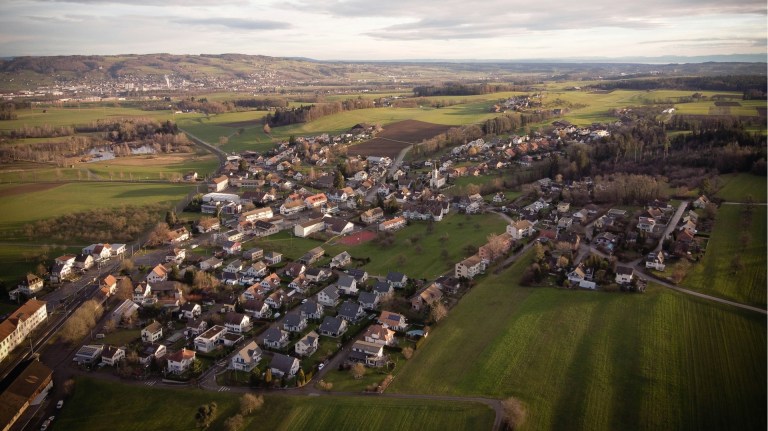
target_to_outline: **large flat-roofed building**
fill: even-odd
[[[25,369],[20,373],[0,396],[0,425],[3,431],[9,430],[29,406],[39,404],[45,397],[53,384],[53,370],[36,360],[29,363]]]

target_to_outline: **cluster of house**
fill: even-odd
[[[126,244],[110,244],[96,243],[82,249],[81,253],[76,255],[64,255],[55,259],[50,270],[50,279],[52,283],[58,283],[76,276],[88,270],[98,263],[105,261],[113,257],[118,257],[122,255],[126,252]],[[31,294],[23,291],[21,292],[28,296]]]

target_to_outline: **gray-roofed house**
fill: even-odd
[[[386,279],[389,284],[394,288],[402,288],[406,285],[408,278],[406,275],[398,272],[389,272]]]
[[[365,270],[357,268],[347,269],[347,274],[355,278],[358,283],[362,283],[366,282],[368,278],[368,274]]]
[[[380,296],[373,292],[360,292],[358,299],[358,301],[363,308],[367,310],[372,310],[376,308],[379,304]]]
[[[361,305],[358,303],[350,301],[344,301],[339,308],[337,316],[351,323],[355,323],[356,322],[365,315],[364,311]]]
[[[304,330],[307,326],[307,318],[298,312],[294,312],[287,314],[283,322],[283,329],[290,332],[300,332]]]
[[[337,267],[342,267],[347,265],[351,263],[351,255],[346,251],[344,251],[333,257],[329,265],[331,269],[332,268]]]
[[[346,295],[356,295],[358,292],[357,283],[354,277],[344,274],[339,274],[339,277],[337,283],[338,288]]]
[[[325,306],[333,307],[337,305],[340,299],[337,286],[333,284],[324,289],[318,293],[317,298],[317,302]]]
[[[299,308],[300,313],[308,319],[318,320],[322,317],[324,310],[323,305],[319,304],[313,300],[308,300],[306,303],[302,304]]]
[[[326,316],[321,324],[319,329],[322,336],[323,335],[333,337],[338,337],[345,333],[347,329],[347,321],[338,317]]]
[[[393,289],[391,285],[385,281],[380,280],[375,283],[373,287],[373,291],[376,295],[381,296],[389,294],[393,292]]]
[[[263,337],[263,342],[264,346],[276,349],[280,349],[286,346],[289,342],[289,333],[275,327],[272,327],[265,331]]]
[[[280,377],[292,377],[299,371],[300,363],[297,358],[279,353],[275,353],[270,364],[270,368],[273,376]]]

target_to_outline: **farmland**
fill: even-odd
[[[547,288],[521,288],[516,283],[529,260],[523,259],[498,275],[490,275],[479,283],[433,331],[424,345],[405,366],[390,389],[397,392],[501,397],[516,396],[528,406],[528,421],[524,429],[692,429],[765,429],[766,327],[764,316],[743,312],[654,287],[641,295],[566,290]],[[472,358],[471,362],[459,361],[455,358]]]
[[[105,182],[99,183],[77,183],[55,184],[44,190],[33,192],[6,196],[3,203],[4,210],[0,220],[0,231],[7,234],[8,230],[18,228],[21,224],[33,221],[95,208],[115,207],[123,205],[140,205],[163,202],[176,202],[192,190],[193,186],[185,184],[148,184],[114,183]],[[0,192],[6,194],[15,187],[24,187],[12,185],[1,185]],[[29,210],[34,207],[34,211]]]
[[[348,151],[348,155],[377,156],[385,156],[395,159],[402,149],[406,148],[412,144],[417,144],[425,140],[433,137],[448,130],[450,126],[426,123],[421,121],[409,120],[386,125],[383,131],[377,135],[377,137],[364,143],[353,146]]]
[[[245,419],[245,429],[264,430],[356,430],[360,429],[389,431],[393,429],[426,431],[433,430],[471,430],[490,429],[494,419],[493,410],[481,404],[423,400],[408,400],[377,398],[361,398],[326,396],[320,397],[268,396],[263,408]],[[132,386],[81,378],[76,381],[74,398],[65,406],[55,424],[57,428],[87,431],[108,430],[113,431],[143,429],[152,430],[187,430],[196,428],[194,416],[198,406],[216,401],[218,414],[210,429],[224,429],[224,421],[239,411],[239,394],[207,392],[199,390],[185,390],[182,397],[176,390],[151,388],[142,385]]]
[[[741,205],[722,205],[718,211],[715,227],[709,239],[706,252],[702,260],[695,264],[691,272],[686,276],[683,285],[691,289],[709,294],[764,307],[766,303],[766,252],[766,218],[768,214],[764,205],[756,205],[752,210],[751,225],[745,226],[741,215],[745,207]],[[740,260],[743,268],[734,267],[733,260],[737,255]],[[746,246],[742,237],[745,233],[748,239]]]

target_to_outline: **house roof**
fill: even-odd
[[[251,341],[238,351],[238,355],[245,361],[243,362],[249,363],[253,361],[253,355],[260,356],[262,353],[262,351],[255,341]]]
[[[349,275],[343,274],[339,274],[339,279],[338,277],[337,285],[343,288],[350,288],[354,285],[356,285],[356,279],[353,277]]]
[[[332,332],[336,332],[340,331],[343,325],[344,320],[338,317],[326,316],[320,326],[320,331]]]
[[[333,232],[340,232],[349,226],[348,225],[352,222],[339,218],[330,216],[332,217],[325,217],[324,219],[327,227]]]
[[[168,356],[168,361],[176,362],[180,362],[183,360],[188,360],[193,359],[197,356],[194,350],[187,350],[185,347],[181,350],[173,353]]]
[[[346,302],[342,303],[338,310],[338,315],[354,319],[358,317],[358,314],[361,310],[361,304],[349,301],[344,301]]]
[[[156,333],[162,331],[162,326],[159,322],[155,321],[152,322],[152,323],[146,326],[143,330],[152,333]]]
[[[405,322],[405,318],[402,315],[385,310],[381,312],[379,319],[380,322],[388,324],[388,325],[397,326],[401,323],[401,321]]]
[[[270,364],[270,368],[275,368],[281,370],[285,374],[290,374],[291,369],[298,360],[294,357],[278,353],[275,353]]]
[[[620,275],[632,275],[634,272],[633,268],[624,266],[618,266],[616,270],[616,273]]]
[[[247,316],[243,314],[235,312],[230,312],[226,314],[225,321],[227,324],[234,325],[238,325],[242,324],[243,321],[247,319]]]
[[[305,344],[306,345],[310,345],[314,344],[316,340],[320,340],[318,334],[314,331],[312,331],[308,333],[297,343]]]
[[[265,331],[263,337],[265,341],[275,342],[279,341],[288,337],[288,333],[276,327],[272,327]]]
[[[304,313],[307,314],[314,314],[318,312],[318,310],[322,312],[322,306],[313,300],[310,299],[305,303],[300,306],[299,310]]]
[[[287,314],[283,322],[285,326],[297,326],[301,324],[301,322],[305,319],[298,313],[293,312]]]
[[[332,299],[338,299],[339,297],[338,289],[337,289],[336,285],[329,285],[329,286],[322,290],[321,292],[322,292],[327,296]]]
[[[389,338],[394,335],[394,331],[390,330],[391,329],[386,328],[380,324],[376,324],[368,327],[363,336],[372,338],[385,339]]]
[[[391,291],[391,287],[386,281],[377,280],[373,287],[373,291],[377,293],[387,293]]]
[[[362,304],[375,304],[378,300],[379,296],[372,292],[361,292],[358,298],[359,303]]]
[[[407,277],[403,274],[398,272],[389,272],[387,275],[387,281],[392,282],[404,282]]]

